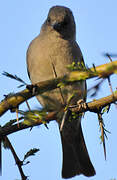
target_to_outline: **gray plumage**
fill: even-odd
[[[76,28],[74,18],[72,13],[70,9],[62,6],[54,6],[49,10],[48,16],[46,20],[42,26],[40,34],[30,43],[27,53],[27,66],[30,79],[33,84],[42,81],[54,78],[57,74],[58,77],[63,75],[69,72],[66,65],[70,65],[73,62],[83,62],[83,59],[81,51],[76,41]],[[62,130],[61,135],[62,144],[63,150],[63,165],[62,174],[63,178],[69,178],[74,176],[78,174],[83,174],[86,176],[93,176],[95,173],[95,171],[89,157],[86,146],[84,140],[81,127],[81,116],[76,116],[78,117],[71,120],[72,116],[71,112],[68,111],[65,119],[65,123]],[[74,95],[70,102],[70,105],[76,104],[79,99],[86,99],[86,84],[84,80],[84,82],[80,82],[72,85],[66,86],[60,90],[59,88],[43,94],[44,95],[37,96],[37,98],[44,107],[47,106],[49,110],[57,110],[61,112],[58,114],[58,118],[57,120],[60,128],[63,115],[61,111],[61,107],[66,105],[70,96]]]

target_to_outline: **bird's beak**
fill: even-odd
[[[60,31],[61,27],[61,23],[57,22],[56,22],[52,23],[51,27],[52,26],[54,30],[59,31]]]

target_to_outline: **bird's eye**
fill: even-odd
[[[48,24],[49,23],[51,22],[50,17],[47,18],[47,19]]]

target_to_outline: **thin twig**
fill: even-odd
[[[66,112],[65,112],[62,119],[60,127],[60,131],[62,131],[63,127],[65,122]],[[58,88],[61,96],[62,104],[65,104],[65,100],[62,92],[61,87]],[[55,78],[57,78],[57,73],[54,65],[52,61],[52,66]]]
[[[27,100],[26,99],[26,104],[29,110],[30,112],[31,110],[31,109]]]
[[[65,111],[61,122],[60,129],[60,133],[62,131],[66,118],[67,111]]]
[[[106,78],[108,79],[108,82],[111,93],[113,94],[112,83],[111,85],[110,77]]]
[[[19,129],[19,123],[18,112],[18,108],[16,108],[16,118],[18,127]]]
[[[7,143],[9,148],[10,148],[11,151],[15,161],[20,173],[22,180],[26,180],[27,178],[27,176],[25,176],[22,168],[23,163],[22,162],[17,155],[10,141],[6,135],[4,138],[4,139]]]
[[[111,57],[107,52],[106,55],[109,59],[112,63],[112,58]]]
[[[61,88],[60,87],[58,88],[61,96],[62,104],[65,104],[65,102],[63,94]],[[53,73],[54,71],[55,78],[57,78],[57,74],[54,64],[52,62]]]
[[[114,100],[115,97],[114,96],[113,88],[112,90],[112,85],[110,79],[110,77],[107,78],[110,89],[111,92]],[[117,108],[117,104],[115,103],[114,103],[116,108]]]
[[[105,139],[104,134],[105,136],[104,130],[104,126],[102,117],[101,113],[97,113],[98,115],[99,124],[101,131],[101,140],[103,144],[104,153],[105,159],[106,161],[106,152]]]

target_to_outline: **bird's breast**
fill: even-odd
[[[46,80],[49,79],[54,78],[55,72],[56,71],[57,76],[61,76],[67,73],[68,71],[68,70],[67,66],[77,59],[80,59],[81,54],[78,54],[78,50],[77,49],[73,44],[68,41],[64,40],[60,38],[54,38],[56,39],[50,38],[46,38],[40,37],[34,40],[29,48],[30,49],[30,53],[28,53],[30,57],[30,59],[32,59],[30,63],[31,64],[29,68],[30,68],[31,78],[32,82],[35,83],[38,81]],[[36,79],[35,80],[35,74],[33,79],[33,73],[38,75],[36,77],[39,77]],[[32,71],[31,68],[31,67],[33,67]],[[54,69],[53,71],[53,67],[54,65]]]

